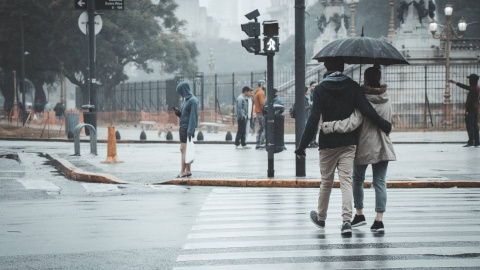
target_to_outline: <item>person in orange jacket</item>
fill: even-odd
[[[258,121],[259,126],[257,134],[256,143],[256,149],[266,148],[265,147],[265,123],[264,119],[263,112],[264,103],[266,98],[264,90],[265,90],[265,82],[264,80],[260,80],[259,79],[258,84],[259,87],[255,90],[254,95],[254,108],[255,108],[254,112],[256,115],[256,121]]]

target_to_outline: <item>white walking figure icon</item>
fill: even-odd
[[[268,43],[267,42],[268,48],[267,50],[271,51],[272,50],[276,50],[275,45],[276,44],[274,40],[275,39],[270,39]]]

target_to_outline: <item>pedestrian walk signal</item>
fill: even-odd
[[[267,37],[263,39],[264,45],[264,51],[267,52],[278,52],[279,50],[279,38],[277,37]]]
[[[277,20],[271,20],[267,21],[264,21],[263,24],[263,32],[264,36],[271,37],[280,35],[279,34],[279,25]]]

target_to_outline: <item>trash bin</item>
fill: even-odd
[[[96,113],[94,112],[83,112],[84,119],[84,123],[92,125],[95,129],[96,131],[97,129],[97,124]],[[85,128],[85,133],[88,137],[90,134],[90,132],[88,128]]]
[[[274,105],[275,112],[274,121],[274,153],[278,153],[283,151],[285,143],[284,142],[284,132],[285,116],[281,114],[283,114],[285,108],[283,105],[275,104]],[[268,106],[264,106],[264,110],[265,122],[267,121],[268,115]],[[265,129],[265,135],[267,139],[268,137],[268,128]],[[267,144],[266,150],[268,151],[268,141]],[[265,126],[266,128],[266,123]]]
[[[66,114],[65,115],[65,134],[68,135],[69,131],[72,131],[73,134],[74,129],[79,123],[79,113],[68,113]]]

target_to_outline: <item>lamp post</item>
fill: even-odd
[[[26,106],[26,99],[25,94],[26,96],[25,81],[25,56],[24,35],[24,18],[25,14],[22,9],[20,17],[21,37],[21,54],[20,59],[21,63],[20,84],[20,90],[22,93],[22,102],[23,106],[22,115],[22,120],[23,126],[25,126],[27,114],[26,111],[27,107]]]
[[[346,0],[346,3],[349,4],[351,13],[351,18],[350,35],[351,37],[355,37],[356,36],[355,31],[355,10],[356,4],[360,1],[358,0]]]
[[[389,0],[390,5],[391,9],[391,15],[389,27],[388,36],[389,39],[392,39],[395,34],[394,23],[394,8],[395,0]]]
[[[210,71],[213,71],[215,66],[215,58],[213,56],[213,49],[211,48],[210,47],[209,52],[208,64]]]
[[[446,53],[445,78],[445,83],[444,106],[444,124],[448,125],[452,125],[452,105],[451,100],[449,80],[450,74],[450,39],[455,38],[459,39],[463,37],[463,33],[466,31],[467,25],[466,21],[462,18],[458,23],[459,35],[455,30],[452,25],[451,16],[453,12],[453,8],[451,5],[447,4],[444,11],[445,11],[446,21],[444,26],[441,32],[437,36],[436,34],[438,27],[438,23],[434,20],[430,23],[429,28],[432,34],[433,38],[438,39],[446,39],[445,48]]]

